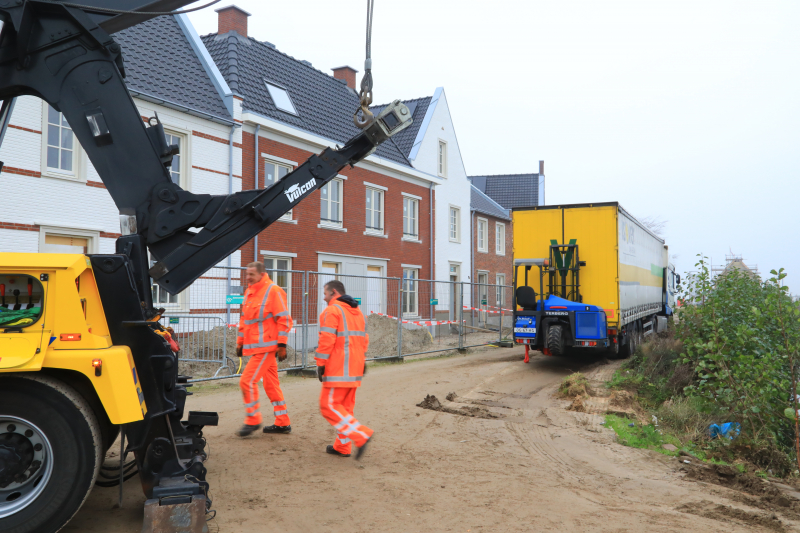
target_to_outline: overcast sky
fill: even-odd
[[[637,217],[654,216],[668,221],[664,235],[679,271],[693,270],[695,255],[702,252],[721,264],[730,249],[764,272],[783,266],[790,272],[789,281],[800,279],[800,248],[797,237],[800,182],[800,1],[773,1],[505,1],[376,0],[373,34],[373,70],[376,103],[433,95],[436,86],[445,88],[465,165],[469,175],[537,172],[539,158],[545,161],[547,204],[617,201]],[[321,71],[347,64],[363,72],[366,1],[299,0],[292,2],[237,0],[236,4],[250,13],[249,32],[254,38],[274,43],[280,51],[310,62]],[[200,35],[217,31],[217,15],[213,9],[231,4],[225,1],[190,17]],[[800,295],[800,282],[791,290]]]

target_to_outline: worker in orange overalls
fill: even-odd
[[[356,459],[360,460],[374,432],[356,420],[353,414],[356,393],[366,369],[365,356],[369,343],[364,315],[358,308],[358,303],[351,297],[346,295],[344,286],[339,280],[333,280],[324,285],[324,300],[329,304],[319,317],[319,339],[315,357],[318,377],[323,384],[320,399],[320,407],[323,417],[336,428],[338,433],[335,444],[326,446],[327,453],[344,457],[351,456],[351,442],[357,446]]]
[[[287,307],[287,297],[285,291],[279,286],[273,283],[261,262],[247,264],[246,277],[248,287],[245,293],[237,336],[237,356],[252,356],[240,378],[240,387],[243,395],[246,413],[244,426],[236,433],[241,437],[248,436],[261,427],[262,419],[259,400],[258,384],[263,378],[263,387],[272,405],[275,418],[274,424],[263,428],[263,433],[291,433],[291,427],[285,400],[279,384],[277,363],[286,359],[286,345],[293,322]]]

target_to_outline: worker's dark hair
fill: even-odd
[[[338,280],[333,280],[326,283],[324,287],[331,291],[335,291],[340,295],[345,295],[346,293],[345,288],[342,282]]]
[[[265,268],[263,263],[261,262],[252,262],[247,265],[247,268],[254,268],[260,273],[265,273]]]

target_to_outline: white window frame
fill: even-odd
[[[271,269],[266,264],[268,260],[273,260],[275,265],[277,266],[277,261],[287,261],[287,270],[292,271],[292,257],[262,254],[261,260],[265,267],[265,269],[268,274],[277,270],[283,271],[284,270],[275,268]],[[287,287],[281,287],[285,290],[287,297],[287,308],[291,314],[292,309],[291,305],[292,289],[292,280],[293,276],[291,272],[286,272],[287,280]],[[270,278],[277,284],[276,278],[270,274]]]
[[[385,189],[369,185],[365,189],[365,201],[366,203],[366,195],[369,194],[373,195],[373,201],[376,194],[380,199],[379,222],[380,228],[365,227],[365,233],[373,235],[383,235],[385,231],[385,225],[384,221],[385,213]],[[365,215],[367,211],[365,203]],[[375,211],[374,208],[368,211]]]
[[[447,153],[447,142],[441,139],[438,140],[437,163],[437,175],[446,179],[447,175],[447,164],[448,160]]]
[[[448,238],[450,242],[461,243],[461,207],[450,205],[448,213]],[[455,220],[453,216],[455,210]]]
[[[487,218],[477,217],[477,251],[483,253],[488,253],[488,230],[489,222]]]
[[[320,188],[320,202],[327,201],[322,198],[322,189],[328,187],[330,192],[330,185],[334,182],[338,182],[339,186],[339,213],[340,219],[338,222],[329,220],[323,220],[320,215],[320,227],[336,228],[339,229],[343,228],[343,210],[344,204],[343,200],[344,194],[344,181],[340,178],[335,178],[327,183],[326,183],[324,187]],[[328,213],[330,216],[330,193],[328,193]]]
[[[79,182],[86,182],[85,155],[76,135],[73,133],[73,170],[70,172],[52,169],[47,166],[48,130],[49,119],[48,114],[50,105],[42,99],[41,142],[41,156],[40,160],[41,170],[41,176]]]
[[[505,224],[500,222],[495,222],[496,229],[495,234],[496,246],[495,255],[505,256],[505,242],[506,238],[505,229]]]
[[[419,317],[419,268],[403,268],[402,288],[403,292],[402,313],[403,317]],[[414,293],[413,308],[409,305],[407,305],[407,298],[406,294]],[[415,280],[411,284],[413,290],[407,292],[407,279],[411,279]],[[406,277],[406,273],[410,273],[414,273],[412,277]]]
[[[56,235],[68,237],[77,237],[87,239],[87,253],[91,254],[95,254],[99,253],[99,247],[100,231],[70,227],[45,225],[40,225],[38,249],[40,253],[44,253],[46,235]]]
[[[293,101],[288,89],[273,82],[266,80],[264,80],[271,99],[276,108],[280,111],[297,116],[299,115]],[[278,92],[277,91],[283,91],[285,94],[291,110],[284,107],[280,106],[275,96]],[[277,90],[276,92],[273,92],[273,88]]]
[[[169,315],[170,313],[179,312],[190,312],[190,299],[189,297],[190,287],[184,290],[177,295],[177,302],[173,303],[158,303],[154,298],[153,305],[156,308],[163,307],[165,310],[165,314]],[[153,263],[152,258],[148,252],[148,262],[151,267]],[[151,293],[156,283],[151,279],[151,283],[150,287]],[[161,289],[159,285],[159,292]]]
[[[503,307],[503,301],[505,296],[506,275],[503,273],[496,273],[496,307]]]
[[[297,163],[273,156],[270,156],[262,153],[260,157],[264,160],[260,173],[261,189],[265,189],[266,165],[270,164],[275,166],[275,173],[276,177],[273,186],[280,178],[278,176],[278,168],[283,168],[287,169],[287,174],[293,171],[297,167]],[[293,221],[293,209],[290,210],[278,219],[280,221]]]
[[[419,197],[404,194],[402,197],[403,199],[403,235],[401,239],[414,242],[421,242],[419,237],[420,201]],[[406,214],[406,202],[409,202],[409,206],[413,205],[415,209],[416,215],[414,218],[414,228],[412,228],[415,234],[408,234],[405,232],[407,215]]]
[[[178,185],[183,189],[187,191],[191,191],[192,180],[191,177],[191,131],[186,129],[164,124],[165,135],[171,135],[180,139],[180,159],[178,172],[179,174],[179,181]]]

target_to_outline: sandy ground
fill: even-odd
[[[602,426],[602,416],[566,411],[567,402],[552,398],[558,382],[571,372],[581,370],[597,381],[609,379],[617,365],[538,355],[523,365],[521,349],[484,348],[468,355],[372,367],[358,393],[356,417],[377,432],[362,462],[325,455],[325,446],[333,441],[334,431],[318,414],[319,381],[294,377],[284,377],[283,386],[294,430],[291,435],[266,436],[260,433],[243,441],[233,434],[243,420],[240,394],[234,383],[206,385],[190,401],[191,410],[219,410],[221,426],[205,430],[212,451],[207,466],[216,518],[208,524],[211,532],[493,532],[572,531],[588,532],[763,531],[795,531],[798,524],[784,514],[778,516],[754,506],[738,491],[685,479],[677,459],[616,444],[613,431]],[[116,508],[117,489],[96,488],[66,531],[117,533],[140,533],[144,498],[136,478],[126,483],[123,509]],[[436,395],[448,412],[422,409],[416,406],[429,394]],[[457,395],[452,402],[444,399],[451,391]]]

